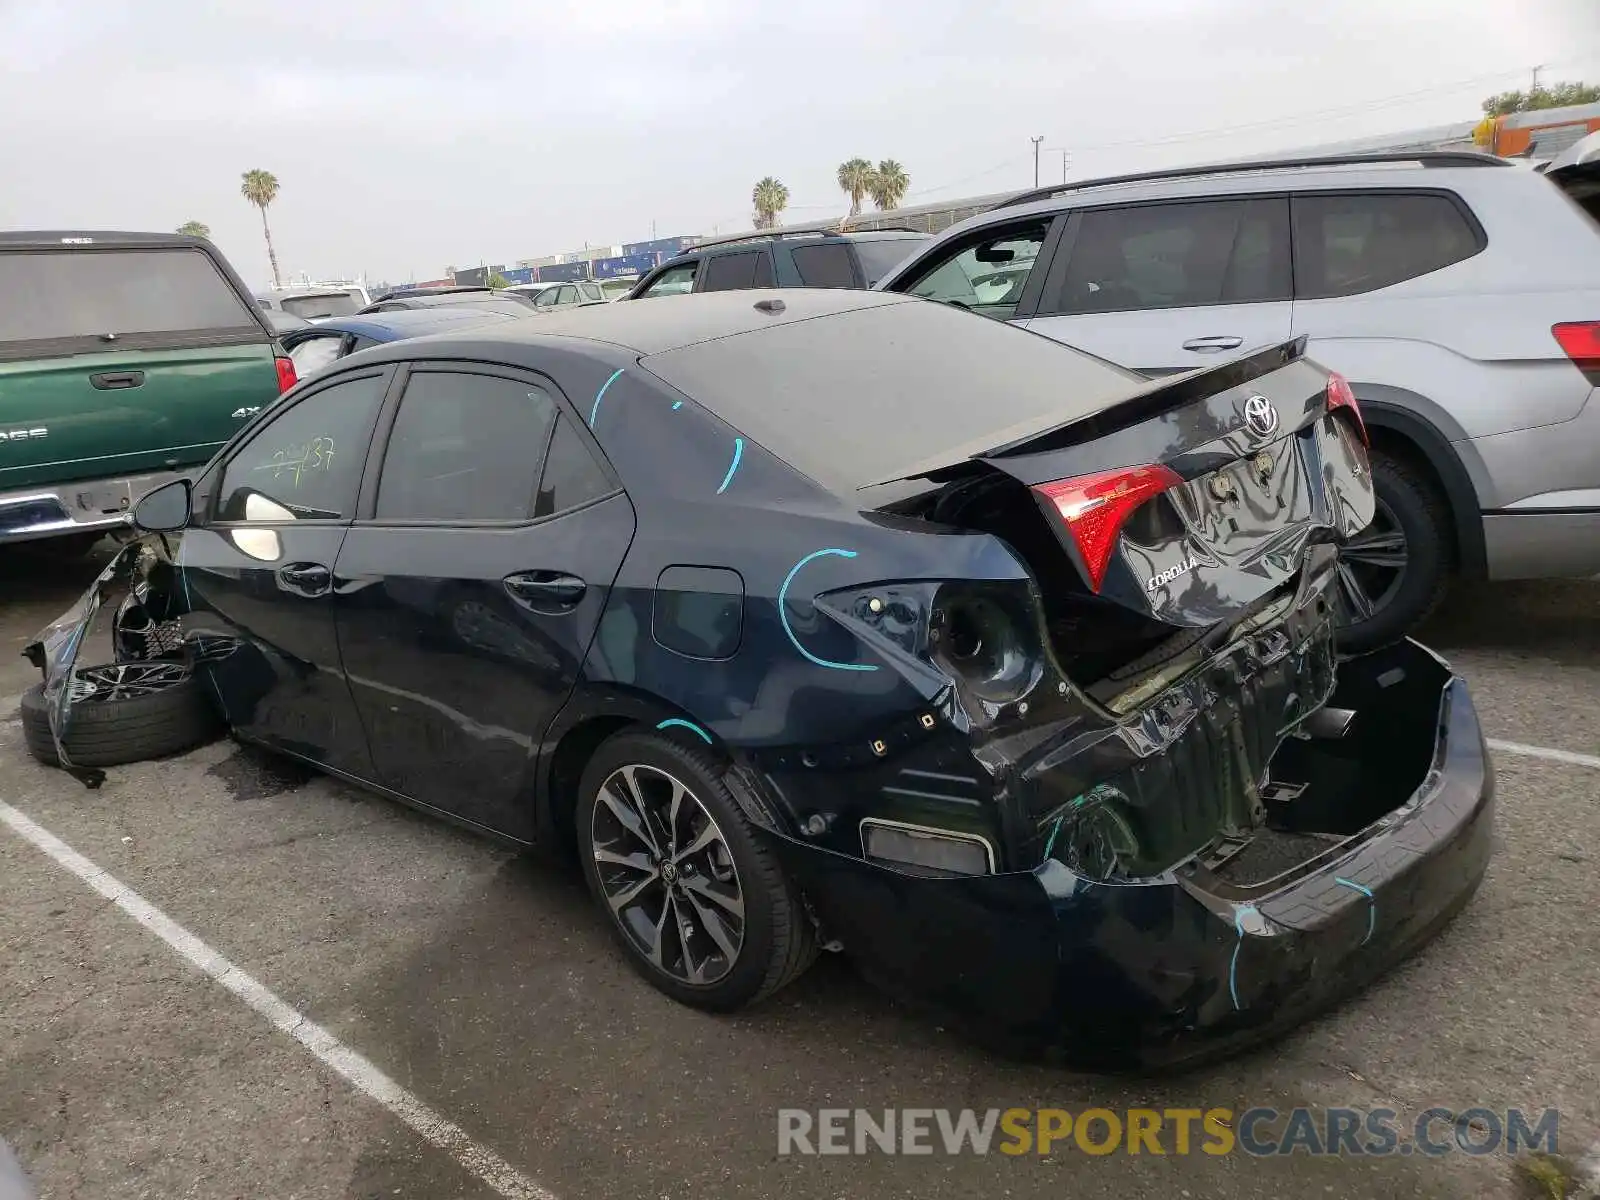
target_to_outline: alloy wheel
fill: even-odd
[[[117,701],[152,695],[175,686],[188,677],[188,668],[182,664],[167,662],[138,660],[87,668],[76,673],[71,686],[72,699],[75,703]]]
[[[591,815],[591,842],[600,886],[611,915],[633,947],[657,969],[676,980],[693,985],[712,985],[733,970],[744,942],[745,904],[738,871],[724,834],[706,807],[682,781],[656,767],[635,763],[618,768],[600,786]]]
[[[1408,545],[1405,535],[1391,509],[1381,499],[1376,502],[1373,520],[1368,527],[1345,543],[1341,550],[1337,569],[1338,589],[1347,625],[1369,619],[1392,600],[1405,577]]]

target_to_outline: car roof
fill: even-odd
[[[776,325],[897,303],[919,302],[899,294],[823,288],[783,288],[695,293],[610,304],[598,304],[539,313],[529,310],[526,319],[512,320],[485,332],[483,340],[511,343],[534,343],[548,339],[577,339],[610,344],[643,356]]]
[[[395,341],[455,330],[463,330],[482,325],[513,320],[517,316],[503,310],[462,306],[409,309],[323,319],[314,326],[317,330],[351,334],[380,342]]]
[[[207,245],[204,239],[174,233],[90,230],[61,230],[25,231],[0,231],[0,248],[58,248],[83,244],[121,246],[147,248],[154,247],[193,247]]]
[[[1491,156],[1463,152],[1430,156],[1425,154],[1268,161],[1177,169],[1170,173],[1155,172],[1057,187],[1052,193],[1030,201],[1028,192],[950,226],[938,236],[941,241],[998,223],[1111,204],[1168,199],[1190,199],[1335,188],[1420,187],[1457,190],[1514,174],[1510,171],[1482,170],[1482,166],[1511,165]]]

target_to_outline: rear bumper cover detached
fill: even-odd
[[[954,1019],[979,1038],[1009,1052],[1102,1069],[1164,1069],[1217,1057],[1283,1031],[1363,986],[1428,940],[1473,896],[1490,856],[1494,783],[1479,720],[1464,682],[1446,672],[1439,702],[1432,766],[1407,801],[1299,872],[1248,894],[1215,888],[1206,872],[1182,867],[1148,879],[1110,884],[1087,880],[1052,858],[1034,870],[956,879],[920,878],[769,831],[766,837],[807,894],[825,926],[838,933],[865,970],[891,990]],[[1438,659],[1413,642],[1402,649],[1439,669]]]

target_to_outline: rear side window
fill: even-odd
[[[150,250],[85,250],[0,253],[0,342],[189,332],[251,329],[260,330],[256,319],[207,255],[196,249]]]
[[[531,518],[535,491],[558,409],[549,393],[535,385],[503,377],[450,371],[415,371],[408,381],[385,454],[376,506],[377,520],[425,520],[445,522],[524,521]]]
[[[1063,315],[1286,300],[1290,298],[1290,264],[1286,206],[1281,199],[1149,205],[1086,211],[1080,216],[1064,278],[1052,310]]]
[[[613,488],[585,442],[568,417],[561,417],[552,440],[535,503],[533,516],[542,517],[569,510],[611,492]]]
[[[849,246],[840,242],[796,246],[791,253],[803,284],[810,287],[831,288],[851,288],[857,286]]]
[[[701,291],[734,290],[773,286],[772,272],[767,252],[764,250],[717,256],[708,260]]]
[[[1293,197],[1296,291],[1298,298],[1325,298],[1360,294],[1424,275],[1476,255],[1485,245],[1478,230],[1453,199],[1440,194],[1377,193],[1304,195]]]

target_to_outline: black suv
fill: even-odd
[[[781,287],[869,288],[931,239],[931,235],[907,230],[877,230],[846,234],[823,228],[750,233],[703,243],[681,253],[645,275],[623,299],[649,298],[693,292]]]

